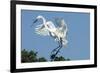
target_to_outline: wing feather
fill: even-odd
[[[40,35],[47,36],[49,35],[49,31],[47,30],[43,24],[40,25],[39,25],[35,28],[35,32]]]

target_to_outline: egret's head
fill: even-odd
[[[35,20],[32,22],[35,23],[39,20],[37,19],[40,19],[44,17],[40,15],[38,16],[37,16]]]
[[[34,23],[35,24],[41,16],[37,16],[34,20],[33,18],[33,24],[30,26],[32,27]]]
[[[40,19],[44,20],[43,21],[44,24],[46,22],[45,18],[41,15],[38,15],[34,20],[33,18],[33,22],[32,27],[34,23],[35,23]]]
[[[40,19],[44,17],[42,15],[38,15],[36,18],[36,19]]]

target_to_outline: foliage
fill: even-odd
[[[47,60],[43,57],[42,57],[37,60],[40,62],[46,62]]]
[[[70,61],[70,58],[67,58],[66,61]]]
[[[36,62],[37,60],[37,52],[32,51],[28,51],[24,49],[21,51],[21,61],[24,62]]]
[[[63,61],[67,60],[63,57],[62,56],[58,57],[55,57],[54,61]]]
[[[43,57],[38,57],[38,52],[34,52],[34,50],[29,51],[25,49],[24,49],[22,50],[21,51],[21,61],[22,63],[33,62],[44,62],[49,61]],[[62,56],[58,56],[60,57],[56,56],[54,60],[55,61],[70,61],[70,59],[68,58],[66,59]]]

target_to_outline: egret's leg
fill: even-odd
[[[59,40],[58,42],[59,46],[57,47],[53,50],[52,50],[51,54],[55,53],[59,48],[61,46],[61,42]]]
[[[62,47],[62,39],[60,39],[59,46],[56,49],[53,50],[57,52],[51,55],[51,61],[53,61],[58,53]],[[56,50],[57,50],[57,51]]]
[[[51,54],[55,53],[60,46],[60,43],[59,46],[53,50],[52,50]]]
[[[62,43],[61,45],[55,54],[53,60],[54,60],[56,56],[59,52],[62,47]]]
[[[57,52],[57,48],[58,50],[60,46],[60,42],[58,41],[59,46],[54,49],[51,53],[51,59],[53,59],[56,52]]]
[[[60,43],[59,46],[52,51],[51,54],[50,59],[51,57],[51,61],[53,61],[55,57],[56,51],[56,50],[60,48]]]

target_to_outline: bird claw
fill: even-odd
[[[52,54],[50,58],[53,59],[55,58],[55,54]]]

